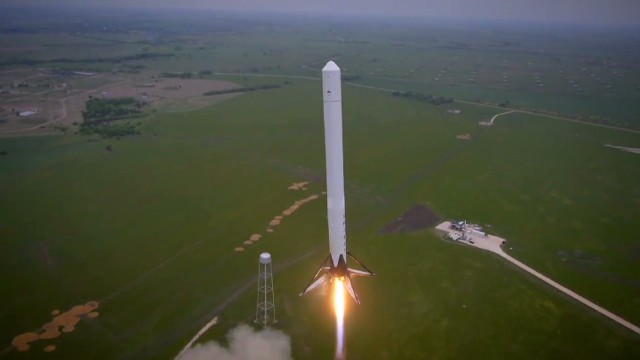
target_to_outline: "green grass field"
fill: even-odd
[[[258,253],[270,250],[277,266],[308,255],[275,276],[282,328],[291,336],[295,358],[327,358],[333,349],[333,326],[326,299],[317,294],[304,298],[296,297],[327,250],[324,201],[308,204],[260,242],[238,255],[232,249],[255,232],[264,232],[267,222],[295,200],[308,195],[285,189],[292,182],[305,179],[302,170],[323,174],[323,141],[320,103],[316,99],[320,82],[298,81],[290,87],[240,96],[197,112],[159,115],[145,121],[142,137],[92,142],[76,136],[1,140],[9,155],[2,159],[3,280],[3,315],[2,338],[5,344],[21,331],[35,330],[50,318],[49,311],[96,299],[101,302],[99,319],[83,321],[75,332],[54,341],[59,350],[46,356],[66,358],[88,353],[105,358],[171,357],[214,314],[217,307],[255,276]],[[495,232],[509,239],[516,257],[626,318],[638,322],[634,259],[629,257],[635,246],[633,218],[637,217],[638,174],[634,155],[603,148],[601,141],[637,145],[638,138],[611,131],[524,116],[503,117],[494,128],[480,128],[475,121],[492,111],[465,107],[462,116],[447,115],[443,108],[391,97],[383,92],[345,87],[345,144],[350,248],[380,275],[356,282],[364,305],[349,307],[347,341],[350,358],[419,358],[429,354],[442,358],[461,358],[480,353],[488,358],[570,356],[627,358],[640,350],[637,338],[490,255],[445,242],[429,231],[408,235],[381,236],[377,230],[415,203],[426,203],[444,217],[461,217],[492,224]],[[236,324],[253,319],[255,292],[252,286],[219,313],[222,322],[209,337],[219,337]],[[601,259],[592,269],[562,262],[556,252],[582,250]],[[454,138],[456,134],[470,132],[475,138],[467,143]],[[37,249],[46,247],[52,264],[45,262]],[[28,356],[37,356],[45,342],[36,343]],[[307,193],[323,191],[323,184],[313,183]]]
[[[278,328],[290,336],[295,359],[327,359],[333,355],[335,330],[329,301],[323,290],[303,298],[297,297],[328,252],[325,197],[309,202],[270,233],[264,232],[270,220],[297,200],[324,191],[324,148],[320,81],[241,75],[217,77],[245,86],[290,83],[278,89],[246,93],[193,112],[154,113],[142,120],[141,134],[117,140],[75,135],[0,138],[0,205],[0,358],[31,359],[47,358],[172,359],[200,328],[216,315],[221,321],[201,338],[225,343],[225,334],[237,325],[251,322],[255,314],[256,276],[259,253],[269,250],[274,260]],[[640,135],[524,114],[504,114],[491,128],[477,125],[500,110],[459,103],[439,106],[391,96],[388,92],[346,85],[343,89],[347,224],[350,250],[378,274],[355,282],[363,305],[347,304],[347,354],[349,359],[581,358],[586,359],[628,359],[640,356],[640,338],[543,284],[494,255],[443,240],[431,230],[405,234],[381,235],[378,230],[417,203],[426,204],[443,218],[462,218],[491,226],[490,231],[509,240],[509,254],[635,324],[640,324],[640,244],[636,236],[640,207],[640,171],[638,155],[607,148],[605,144],[640,148]],[[440,48],[460,41],[469,29],[440,29],[426,35],[393,25],[374,43],[370,26],[335,24],[335,34],[318,22],[310,22],[304,31],[247,21],[248,33],[224,32],[210,34],[208,26],[230,27],[227,22],[211,25],[194,23],[190,33],[167,19],[146,20],[138,26],[162,24],[173,30],[147,45],[176,56],[145,61],[145,71],[212,71],[319,77],[320,60],[336,54],[338,64],[361,76],[360,83],[467,99],[503,100],[506,90],[425,83],[447,65],[453,82],[463,81],[477,68],[477,82],[490,86],[503,71],[486,63],[506,58],[523,82],[536,84],[527,63],[552,71],[584,72],[565,63],[553,65],[552,57],[521,51],[497,51],[490,31],[478,33],[470,50]],[[511,102],[569,112],[573,109],[626,121],[628,114],[637,114],[637,103],[621,109],[615,105],[632,103],[638,93],[611,98],[567,93],[549,81],[549,92],[523,87],[509,95]],[[36,341],[25,354],[9,348],[17,334],[39,330],[54,309],[65,310],[91,300],[100,301],[99,318],[82,320],[74,331],[57,339]],[[131,55],[129,41],[147,41],[140,37],[97,33],[80,39],[109,48],[108,57]],[[239,254],[233,250],[256,232],[264,238]],[[68,54],[78,40],[50,35]],[[290,183],[315,179],[306,191],[288,191]],[[545,39],[549,52],[562,53],[561,41]],[[639,79],[632,70],[619,81],[619,89]],[[124,64],[83,64],[106,69]],[[586,45],[582,53],[597,57],[597,51]],[[51,354],[42,351],[49,343],[58,347]],[[455,137],[466,132],[473,136],[469,142]],[[462,109],[460,116],[446,113],[449,108]],[[415,82],[384,79],[405,76]],[[32,57],[46,60],[44,51]]]

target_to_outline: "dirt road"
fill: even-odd
[[[77,94],[63,98],[59,100],[61,105],[62,112],[61,116],[58,117],[37,125],[29,128],[21,129],[14,130],[0,131],[0,134],[9,134],[25,132],[35,130],[42,127],[64,120],[67,116],[67,111],[66,100],[72,97],[80,95],[81,94]]]

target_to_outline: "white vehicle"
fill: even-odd
[[[303,295],[323,284],[337,278],[343,280],[349,294],[359,304],[359,299],[351,284],[351,276],[371,276],[376,275],[358,260],[347,250],[344,183],[342,128],[341,75],[340,69],[333,61],[329,61],[322,71],[322,76],[324,111],[325,144],[326,156],[327,207],[329,238],[329,254],[320,266],[316,274],[307,287],[300,295]],[[347,268],[347,256],[349,256],[359,264],[365,271]]]

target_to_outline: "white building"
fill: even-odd
[[[18,112],[18,116],[21,117],[28,117],[33,115],[37,113],[38,112],[34,109],[31,110]]]

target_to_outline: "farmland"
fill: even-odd
[[[220,16],[213,22],[189,13],[175,19],[141,14],[137,20],[110,20],[111,33],[101,30],[107,19],[95,14],[95,28],[71,31],[63,21],[38,28],[38,32],[9,35],[20,42],[1,40],[0,85],[13,93],[0,94],[1,103],[57,101],[65,95],[28,85],[44,71],[98,72],[99,77],[50,77],[51,86],[63,81],[79,89],[67,116],[78,116],[95,88],[161,81],[164,87],[205,80],[192,88],[202,93],[242,88],[262,89],[239,94],[202,96],[195,92],[152,104],[144,117],[136,118],[140,134],[115,138],[77,134],[79,126],[63,118],[67,131],[55,130],[55,122],[28,133],[0,138],[0,243],[0,352],[0,358],[172,358],[202,326],[216,315],[221,319],[202,339],[221,341],[235,325],[251,322],[255,313],[255,277],[259,252],[268,251],[273,255],[279,327],[290,337],[294,358],[326,359],[332,355],[334,332],[328,301],[321,292],[305,298],[297,297],[326,253],[324,150],[319,74],[322,63],[333,56],[358,85],[446,97],[499,108],[460,102],[438,105],[362,86],[344,85],[344,134],[349,248],[379,275],[355,282],[364,304],[347,306],[347,353],[352,359],[441,358],[632,358],[640,354],[640,338],[563,296],[492,255],[447,242],[431,231],[382,235],[379,230],[416,204],[424,204],[444,218],[465,218],[491,226],[490,231],[509,240],[509,254],[630,321],[640,324],[637,220],[640,216],[640,157],[604,145],[640,148],[638,90],[637,50],[617,51],[625,44],[637,44],[637,39],[575,30],[566,35],[575,41],[526,28],[505,32],[478,24],[452,28],[450,24],[385,23],[384,33],[366,22],[240,18]],[[98,301],[99,317],[81,320],[75,331],[32,343],[27,353],[11,349],[12,338],[24,332],[38,331],[56,308],[63,311],[89,301]],[[491,128],[477,124],[505,111],[497,105],[507,100],[510,108],[543,111],[577,120],[629,129],[624,131],[517,112],[499,117]],[[268,233],[268,222],[297,200],[318,195]],[[298,181],[309,181],[308,190],[293,191],[287,187]],[[264,236],[252,245],[243,244],[255,232]],[[163,75],[191,73],[189,80]],[[11,88],[15,80],[25,80],[26,86]],[[49,354],[41,350],[51,343],[57,348]],[[564,77],[581,84],[579,92]],[[456,138],[468,133],[470,141]]]

